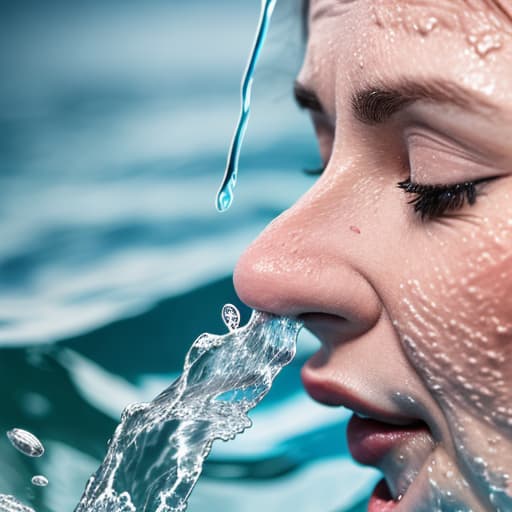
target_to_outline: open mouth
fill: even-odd
[[[379,403],[373,395],[369,401],[357,390],[326,379],[306,365],[303,369],[302,377],[305,388],[313,399],[328,405],[340,405],[353,410],[354,414],[349,422],[347,429],[348,448],[353,458],[361,464],[378,468],[386,477],[375,489],[369,503],[369,512],[386,512],[412,506],[418,498],[417,494],[421,486],[413,485],[424,468],[425,464],[435,449],[435,445],[431,430],[419,416],[411,416],[409,410],[404,414],[396,408],[385,408],[374,404]],[[414,508],[406,508],[407,512]]]
[[[372,495],[369,506],[369,512],[386,512],[395,509],[420,471],[426,459],[433,448],[433,442],[426,424],[420,420],[401,425],[392,424],[361,416],[356,413],[350,420],[347,431],[348,444],[350,452],[355,460],[362,464],[376,467],[382,470],[387,477],[377,485]]]
[[[370,498],[368,506],[368,512],[389,512],[394,510],[397,506],[401,498],[393,499],[392,495],[386,482],[383,478],[377,485],[374,490]]]

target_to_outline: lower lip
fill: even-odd
[[[376,466],[390,451],[406,441],[410,439],[426,428],[424,424],[400,426],[385,423],[374,420],[361,418],[356,415],[353,415],[348,425],[347,432],[348,446],[352,456],[357,462],[366,465]]]
[[[368,512],[389,512],[394,511],[397,506],[398,506],[398,502],[393,500],[390,493],[387,485],[383,479],[377,485],[374,490],[370,498],[368,505]]]

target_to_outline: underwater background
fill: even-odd
[[[92,0],[71,2],[24,0],[0,4],[0,330],[0,493],[13,494],[40,512],[70,512],[78,502],[88,477],[99,466],[123,408],[129,403],[150,400],[177,377],[190,344],[201,332],[224,333],[219,310],[228,301],[240,307],[245,323],[250,312],[237,300],[230,277],[237,258],[269,221],[292,204],[314,182],[301,169],[318,167],[319,159],[310,122],[294,105],[291,92],[302,54],[298,0],[279,0],[253,90],[253,108],[240,163],[240,174],[233,207],[221,215],[215,210],[214,201],[239,109],[239,84],[254,36],[260,8],[258,0],[153,0],[149,2]],[[281,373],[267,398],[250,414],[255,426],[232,442],[215,444],[189,505],[189,511],[242,511],[361,512],[378,473],[356,465],[349,457],[344,432],[349,412],[314,403],[303,391],[298,371],[319,344],[305,331],[300,335],[297,358]],[[39,459],[27,458],[12,447],[3,432],[15,427],[27,429],[42,439],[47,452]],[[50,485],[38,489],[29,481],[34,474],[47,475]]]

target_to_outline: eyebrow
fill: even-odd
[[[378,124],[387,120],[396,113],[417,101],[422,100],[434,103],[451,104],[470,111],[487,114],[496,111],[497,107],[488,99],[474,92],[461,87],[449,81],[439,80],[424,81],[420,82],[407,80],[402,80],[391,85],[377,84],[363,88],[352,95],[351,106],[354,116],[360,121],[366,124]],[[294,85],[294,93],[296,101],[300,107],[320,113],[325,113],[320,100],[315,92],[296,81]]]
[[[496,106],[489,100],[452,82],[441,80],[424,81],[420,82],[405,80],[387,87],[379,85],[368,87],[355,93],[351,98],[352,109],[356,118],[367,124],[377,124],[385,121],[398,112],[414,102],[422,100],[433,103],[450,104],[469,111],[488,114],[496,110]]]

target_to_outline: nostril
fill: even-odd
[[[325,313],[304,313],[297,316],[302,321],[305,327],[324,343],[329,345],[333,345],[349,341],[361,335],[367,330],[369,326],[367,322],[361,322],[358,318],[351,319],[344,316]]]
[[[346,318],[342,316],[339,316],[327,313],[307,312],[309,313],[303,313],[298,315],[297,318],[304,323],[305,327],[312,332],[317,331],[333,330],[339,331],[340,328],[344,328],[348,322]]]

